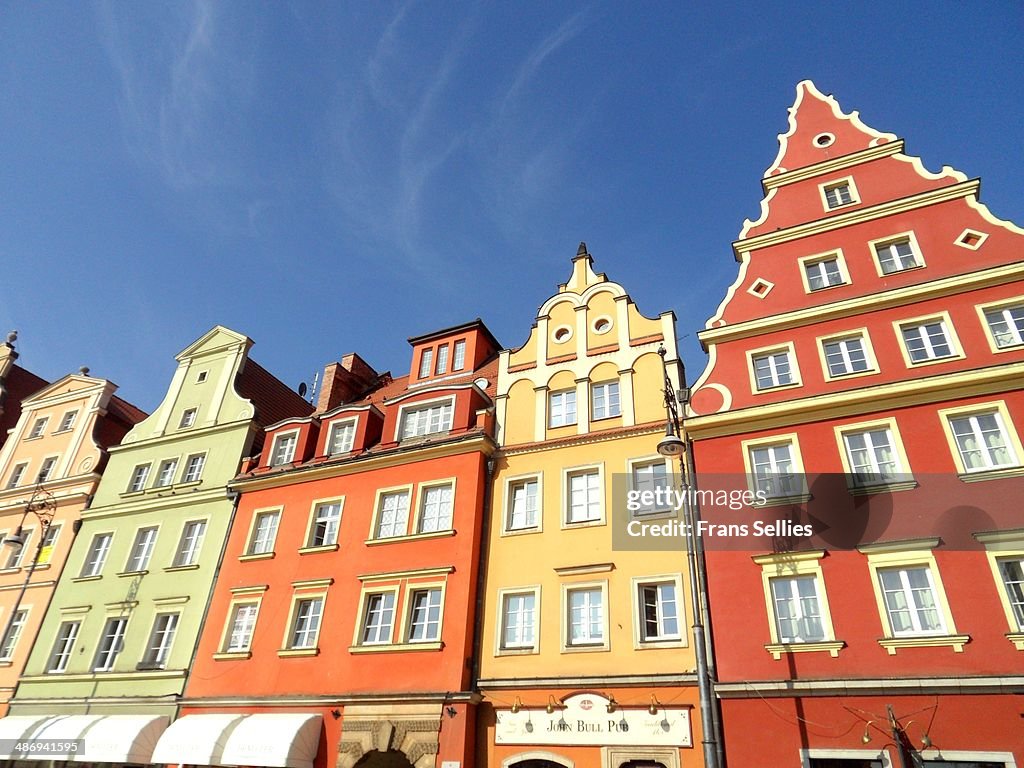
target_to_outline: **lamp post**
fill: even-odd
[[[2,545],[12,547],[14,552],[25,545],[24,524],[30,512],[38,520],[40,528],[38,542],[20,589],[0,639],[0,654],[9,639],[23,598],[32,577],[48,531],[55,515],[57,504],[52,494],[37,484],[23,512],[18,525],[14,533],[4,538]]]
[[[700,704],[704,764],[706,768],[720,768],[721,762],[718,742],[712,683],[707,648],[707,636],[704,623],[707,606],[706,582],[706,568],[698,525],[700,515],[691,491],[695,487],[694,470],[687,443],[681,436],[682,418],[678,407],[676,394],[668,373],[665,346],[660,346],[658,352],[662,361],[664,381],[664,402],[667,416],[666,433],[657,446],[658,453],[668,458],[679,457],[684,496],[684,524],[688,533],[686,537],[686,553],[688,566],[693,619],[692,628]]]

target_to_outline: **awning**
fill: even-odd
[[[0,718],[0,743],[10,748],[0,750],[0,759],[11,759],[15,756],[9,753],[14,747],[14,743],[21,740],[38,724],[48,719],[46,716],[9,716]]]
[[[123,715],[60,715],[40,718],[24,716],[0,718],[0,738],[29,739],[42,739],[64,741],[81,740],[82,748],[61,759],[80,762],[149,763],[157,740],[167,727],[168,718],[164,716]],[[4,758],[52,760],[56,755],[36,753],[24,755],[0,754]],[[21,731],[15,737],[6,734]]]
[[[322,719],[320,714],[277,713],[244,715],[218,714],[191,714],[178,719],[164,733],[152,754],[151,763],[233,766],[264,766],[268,768],[311,768],[318,751]]]
[[[163,764],[223,765],[223,752],[228,737],[237,725],[244,719],[244,715],[220,714],[194,714],[181,717],[169,726],[160,738],[153,752],[151,763]]]

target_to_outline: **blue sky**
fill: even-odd
[[[757,215],[762,173],[774,158],[799,79],[810,78],[876,129],[895,132],[932,171],[946,164],[983,179],[982,198],[996,215],[1023,223],[1024,9],[1018,2],[840,3],[771,4],[755,12],[746,4],[637,3],[287,2],[72,3],[16,1],[0,11],[0,332],[17,327],[22,364],[51,380],[85,365],[122,386],[119,394],[149,411],[160,401],[173,369],[173,355],[218,322],[254,338],[253,357],[292,386],[352,350],[378,368],[404,374],[410,361],[406,338],[482,316],[505,347],[523,343],[537,308],[567,276],[580,239],[587,242],[598,270],[623,283],[646,315],[674,309],[690,380],[697,377],[705,360],[694,335],[721,300],[737,269],[730,250],[745,217]]]

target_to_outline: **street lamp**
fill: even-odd
[[[678,407],[678,398],[668,373],[665,348],[662,344],[657,351],[662,360],[664,383],[664,402],[667,416],[666,433],[657,446],[658,453],[668,458],[678,457],[680,462],[680,475],[683,480],[684,502],[683,506],[684,522],[687,531],[686,548],[693,618],[692,628],[700,704],[704,762],[705,768],[720,768],[721,762],[717,734],[718,729],[711,676],[708,660],[707,639],[704,622],[707,603],[706,585],[708,580],[698,524],[700,517],[693,494],[695,482],[692,454],[681,435],[682,416]],[[687,392],[681,389],[680,395]]]
[[[23,512],[15,532],[3,539],[2,545],[11,547],[13,553],[18,551],[25,545],[24,523],[30,513],[34,515],[39,522],[40,530],[35,552],[30,563],[0,640],[0,653],[2,653],[9,640],[21,603],[37,564],[48,531],[55,515],[57,503],[52,494],[37,484]]]

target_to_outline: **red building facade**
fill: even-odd
[[[378,373],[355,354],[327,367],[314,416],[282,421],[269,429],[263,453],[237,478],[238,508],[179,718],[163,737],[153,760],[189,763],[335,767],[469,765],[473,749],[476,696],[469,691],[483,503],[487,494],[488,458],[494,447],[492,397],[499,345],[480,320],[413,339],[411,374],[397,378]]]
[[[760,494],[764,501],[736,513],[705,506],[704,519],[754,527],[754,521],[784,521],[773,536],[710,536],[705,539],[719,701],[727,762],[734,766],[804,766],[811,768],[898,765],[1008,766],[1021,764],[1024,670],[1024,451],[1020,443],[1024,427],[1024,230],[994,217],[977,199],[980,184],[947,167],[935,174],[904,153],[901,139],[869,128],[806,80],[800,85],[778,156],[761,181],[766,193],[758,221],[748,221],[734,247],[740,275],[700,336],[710,361],[693,388],[687,426],[702,491],[728,485]]]

